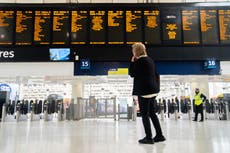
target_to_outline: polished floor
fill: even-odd
[[[139,144],[138,139],[144,137],[143,129],[140,118],[137,118],[137,122],[124,120],[118,121],[114,121],[110,119],[86,119],[78,121],[66,121],[58,122],[49,121],[51,122],[37,121],[31,122],[24,121],[16,123],[14,122],[9,122],[1,123],[0,128],[0,153],[230,153],[230,121],[220,121],[210,120],[203,122],[194,122],[187,120],[177,120],[177,121],[169,119],[161,122],[162,128],[167,141],[153,144],[154,145],[146,144]]]

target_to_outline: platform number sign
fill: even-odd
[[[85,70],[89,70],[90,68],[90,60],[88,59],[84,59],[80,60],[80,69]]]
[[[216,61],[214,60],[208,60],[204,61],[204,69],[213,69],[217,68],[216,63]]]

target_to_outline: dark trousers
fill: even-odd
[[[199,104],[201,105],[195,105],[195,119],[193,120],[197,120],[198,115],[200,112],[201,116],[201,120],[204,120],[203,109],[203,104]]]
[[[162,136],[162,132],[160,124],[157,116],[155,112],[155,97],[153,98],[144,98],[140,96],[138,96],[138,100],[141,114],[142,118],[142,120],[145,132],[147,138],[152,138],[152,136],[150,120],[150,118],[154,126],[156,133],[157,136]]]

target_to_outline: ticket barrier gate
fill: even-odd
[[[96,117],[99,118],[114,118],[112,119],[116,120],[116,116],[117,112],[116,107],[116,98],[107,98],[103,99],[97,99],[96,102],[97,106],[96,104],[97,108],[96,106]]]
[[[191,114],[192,110],[191,107],[191,103],[188,103],[187,108],[188,113],[187,111],[188,115],[188,119],[191,120],[192,119]]]
[[[222,108],[223,106],[222,111],[220,116],[220,120],[229,120],[229,102],[227,101],[223,101],[223,103]]]
[[[5,120],[7,113],[6,115],[6,111],[7,107],[5,102],[2,106],[2,112],[1,121],[4,122],[5,122]]]
[[[174,114],[175,120],[178,120],[178,108],[177,110],[178,106],[175,102],[173,106],[174,108]]]
[[[46,102],[44,102],[43,109],[43,117],[44,121],[48,121],[48,103]]]
[[[84,118],[85,116],[85,108],[84,99],[80,97],[73,99],[71,99],[71,102],[69,106],[67,107],[66,108],[66,112],[65,115],[66,113],[65,117],[66,115],[66,120],[79,120]]]
[[[31,103],[30,108],[30,121],[33,121],[35,109],[35,104],[33,103]]]
[[[162,103],[160,103],[160,112],[161,120],[164,121],[164,104]]]
[[[20,107],[21,107],[19,102],[16,106],[16,120],[18,123],[20,116]]]

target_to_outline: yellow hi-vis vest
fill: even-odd
[[[194,100],[195,98],[195,105],[199,105],[202,104],[203,100],[201,97],[201,93],[200,93],[196,95],[195,94]]]

